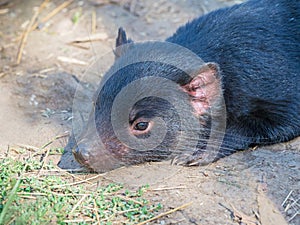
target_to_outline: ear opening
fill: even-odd
[[[219,66],[215,63],[206,63],[198,70],[195,77],[187,84],[182,86],[183,91],[187,93],[190,97],[191,104],[195,111],[196,115],[201,116],[208,113],[209,109],[214,107],[215,102],[217,105],[218,100],[222,95],[222,91],[221,76]]]

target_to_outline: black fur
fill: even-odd
[[[176,33],[166,40],[181,45],[193,51],[205,61],[212,61],[218,63],[223,75],[223,86],[227,112],[227,128],[223,146],[223,154],[229,154],[236,150],[244,149],[252,145],[270,144],[289,140],[300,135],[300,3],[296,0],[254,0],[228,8],[224,8],[199,18],[178,29]]]
[[[300,135],[300,4],[298,0],[251,0],[245,3],[228,8],[220,9],[199,18],[178,29],[176,33],[165,41],[180,45],[187,48],[195,53],[206,62],[213,62],[218,64],[221,72],[222,86],[227,114],[225,136],[218,155],[216,159],[251,146],[271,144],[290,140]],[[128,59],[142,56],[151,53],[152,49],[142,44],[130,44],[116,52],[117,60],[103,81],[104,86],[100,86],[96,94],[94,118],[89,123],[96,123],[97,130],[105,146],[98,147],[95,141],[98,136],[93,137],[83,134],[82,140],[87,140],[86,145],[90,146],[85,149],[75,148],[75,157],[86,166],[97,171],[106,171],[122,165],[151,161],[161,160],[169,156],[176,141],[176,132],[181,132],[181,128],[178,124],[178,116],[172,107],[160,99],[152,99],[153,104],[159,103],[159,107],[153,107],[149,102],[150,98],[146,98],[137,103],[132,110],[147,118],[153,115],[160,115],[168,124],[168,132],[162,143],[158,148],[147,151],[141,151],[129,148],[116,138],[111,123],[111,113],[114,99],[122,88],[136,80],[141,80],[141,84],[135,87],[149,91],[140,78],[154,76],[167,78],[182,86],[191,81],[189,76],[179,69],[152,61],[132,64],[124,67],[123,63]],[[209,151],[206,147],[211,122],[210,118],[204,118],[204,123],[190,124],[191,131],[196,126],[203,126],[197,140],[198,144],[196,151],[189,146],[189,134],[185,135],[188,144],[181,146],[181,151],[195,152],[183,160],[188,164],[192,163],[203,164],[207,161],[201,162],[201,154]],[[133,42],[127,38],[124,30],[120,29],[116,43],[116,47]],[[175,60],[194,69],[188,57],[169,54]],[[178,98],[180,92],[169,93],[174,99]],[[185,107],[186,115],[192,115],[191,108]],[[152,48],[159,47],[159,44],[152,44]],[[125,113],[120,110],[120,114]]]

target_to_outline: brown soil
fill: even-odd
[[[120,26],[124,27],[131,38],[137,41],[150,40],[162,40],[172,34],[178,26],[195,17],[220,7],[233,4],[239,1],[213,0],[208,1],[188,0],[159,0],[155,1],[137,0],[126,1],[104,0],[74,1],[66,8],[45,23],[39,24],[39,28],[29,33],[20,65],[16,65],[16,58],[21,36],[33,15],[33,8],[40,5],[42,1],[32,0],[26,1],[16,0],[12,1],[0,0],[0,154],[13,146],[24,145],[40,147],[57,136],[67,133],[71,130],[71,113],[73,96],[78,84],[77,78],[91,85],[85,89],[89,97],[97,84],[95,82],[113,61],[112,51],[117,30]],[[206,167],[189,167],[171,166],[169,162],[144,164],[116,170],[103,175],[101,182],[121,182],[132,188],[150,183],[151,189],[147,194],[154,201],[161,202],[167,210],[192,202],[188,207],[160,219],[154,224],[260,224],[296,224],[300,224],[300,215],[292,218],[299,211],[300,183],[300,139],[290,142],[258,149],[243,151],[221,160]],[[81,44],[82,48],[72,46],[67,44],[77,39],[92,36],[91,24],[93,12],[97,22],[96,33],[101,35],[101,40],[93,43]],[[64,1],[52,0],[40,14],[39,20]],[[97,65],[98,73],[89,76],[84,72],[99,55],[101,60]],[[293,192],[287,201],[297,200],[298,204],[285,211],[286,204],[281,206],[285,199],[292,190]],[[67,141],[67,137],[55,141],[51,147],[64,147]],[[65,62],[62,57],[77,59],[78,63]],[[76,24],[71,20],[76,13],[81,15]]]

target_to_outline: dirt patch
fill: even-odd
[[[83,91],[89,98],[97,85],[97,81],[113,61],[112,51],[117,30],[120,26],[124,27],[131,38],[137,41],[150,40],[162,40],[172,34],[178,26],[199,15],[220,7],[230,5],[237,1],[160,0],[155,2],[149,1],[105,1],[99,0],[75,1],[51,19],[39,24],[40,30],[30,31],[20,65],[15,65],[20,38],[33,14],[33,8],[39,6],[42,2],[34,0],[26,1],[14,1],[0,1],[0,125],[0,146],[2,154],[9,147],[20,144],[40,147],[55,137],[70,131],[72,118],[71,112],[73,96],[78,87],[78,80],[83,81]],[[101,182],[113,181],[125,183],[129,188],[146,184],[150,184],[149,198],[162,203],[166,210],[192,202],[187,208],[160,219],[156,224],[254,224],[259,220],[266,224],[278,224],[283,215],[290,224],[300,224],[300,215],[293,218],[297,209],[292,207],[285,211],[292,200],[299,199],[300,191],[300,140],[295,140],[290,142],[260,149],[253,151],[249,150],[232,155],[206,167],[198,167],[190,168],[170,166],[169,162],[147,164],[119,169],[103,175]],[[80,44],[79,46],[69,45],[72,41],[90,36],[94,33],[103,35],[97,42]],[[64,1],[57,0],[49,3],[39,16],[39,21]],[[90,64],[100,57],[102,61],[97,64],[96,74],[87,75],[85,72]],[[68,137],[55,141],[52,146],[64,147]],[[93,15],[95,15],[97,25],[94,32],[92,28]],[[283,203],[290,192],[289,200]]]

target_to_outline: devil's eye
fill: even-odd
[[[143,131],[147,129],[149,125],[149,122],[140,122],[135,125],[134,129],[139,131]]]

